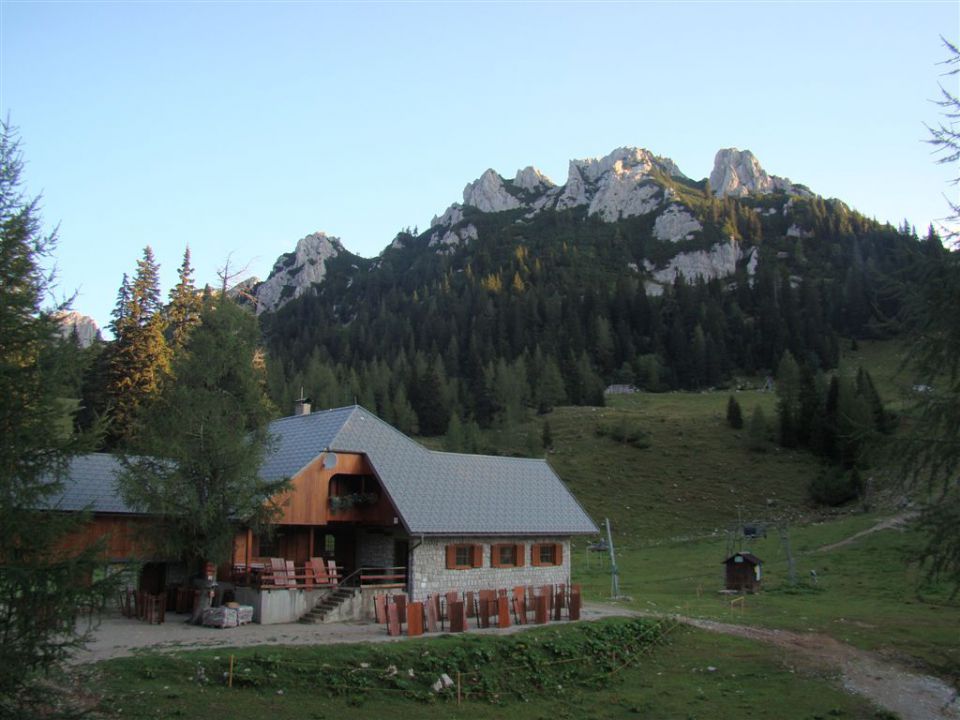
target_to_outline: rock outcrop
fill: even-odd
[[[477,239],[478,235],[477,229],[472,223],[455,230],[448,230],[441,235],[439,231],[432,234],[428,243],[428,247],[438,248],[439,252],[449,253],[464,242]]]
[[[555,187],[555,183],[533,166],[528,166],[517,172],[513,182],[515,187],[531,192],[540,192]]]
[[[712,192],[719,197],[741,197],[751,194],[763,194],[775,192],[794,193],[794,186],[788,179],[768,175],[752,152],[748,150],[741,151],[735,148],[720,149],[715,156],[714,166],[709,179]]]
[[[100,329],[94,319],[75,311],[65,311],[57,314],[56,318],[59,323],[59,332],[63,338],[69,338],[75,336],[80,347],[84,348],[88,347],[95,341],[100,338]]]
[[[338,238],[328,236],[324,233],[316,232],[303,238],[297,243],[295,251],[280,256],[267,279],[256,288],[257,314],[274,311],[290,300],[301,296],[314,285],[322,282],[326,274],[326,262],[344,251]]]
[[[671,204],[665,211],[658,216],[655,222],[653,232],[657,239],[673,242],[691,238],[693,234],[703,229],[701,223],[690,214],[688,210],[679,205]]]
[[[518,208],[522,206],[521,202],[509,192],[505,186],[502,178],[493,169],[488,169],[479,179],[466,185],[463,192],[463,204],[475,207],[483,212],[499,212]]]
[[[671,259],[666,267],[657,269],[649,261],[645,262],[645,268],[650,274],[651,280],[646,285],[647,294],[658,295],[662,293],[662,286],[672,283],[678,274],[691,283],[699,279],[708,280],[729,277],[735,273],[738,263],[745,260],[748,274],[752,276],[756,269],[756,247],[744,252],[739,244],[732,238],[725,242],[718,243],[708,250],[679,253]]]

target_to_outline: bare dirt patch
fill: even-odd
[[[784,661],[788,665],[795,663],[808,669],[817,669],[839,672],[845,688],[869,699],[882,708],[895,713],[905,720],[933,720],[939,718],[960,719],[960,703],[956,690],[937,678],[916,673],[885,661],[873,653],[850,646],[825,635],[750,627],[682,617],[683,622],[702,629],[769,643],[786,650]]]
[[[915,511],[908,511],[890,517],[880,521],[871,527],[854,534],[847,538],[838,542],[816,548],[813,552],[822,552],[831,551],[851,544],[860,538],[882,530],[891,529],[902,529],[908,521],[916,517],[918,513]]]

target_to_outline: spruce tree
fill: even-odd
[[[202,304],[202,300],[194,284],[190,250],[188,246],[184,253],[182,264],[178,270],[178,283],[169,293],[169,304],[166,312],[170,346],[175,351],[183,347],[190,332],[198,323]]]
[[[164,336],[165,324],[160,301],[159,270],[151,248],[147,246],[137,264],[137,272],[129,287],[122,285],[118,297],[118,306],[114,312],[114,326],[115,340],[111,350],[110,374],[108,386],[108,393],[113,407],[109,433],[111,444],[123,445],[133,434],[139,410],[159,394],[163,380],[169,372],[171,353]]]
[[[57,335],[56,319],[41,309],[50,287],[41,265],[55,248],[55,235],[42,235],[36,200],[26,200],[21,191],[22,160],[16,132],[6,124],[0,125],[0,439],[0,689],[0,717],[38,717],[48,715],[56,693],[48,682],[42,689],[36,684],[85,639],[84,628],[76,621],[79,607],[102,608],[110,583],[91,579],[100,562],[96,548],[84,548],[64,553],[64,538],[78,530],[79,519],[48,511],[63,489],[63,479],[71,456],[79,450],[78,438],[69,431],[58,396],[57,363],[46,362]]]

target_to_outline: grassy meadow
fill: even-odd
[[[546,458],[598,524],[610,517],[620,570],[621,606],[657,615],[679,614],[734,623],[822,633],[949,680],[960,676],[960,605],[944,586],[927,585],[912,563],[923,540],[907,528],[878,531],[836,549],[820,550],[872,526],[897,511],[897,492],[876,492],[869,513],[859,506],[825,510],[809,503],[807,485],[821,467],[809,453],[779,449],[774,445],[775,393],[746,388],[735,392],[746,420],[760,406],[770,422],[771,441],[763,453],[747,448],[746,430],[734,431],[724,421],[729,391],[615,396],[605,408],[559,408],[544,418],[531,418],[524,427],[484,433],[484,443],[505,453],[526,454],[548,420],[554,443]],[[631,620],[595,622],[591,642],[577,626],[553,626],[510,637],[444,636],[395,644],[182,652],[112,660],[87,669],[103,715],[121,717],[335,718],[347,715],[407,718],[608,718],[630,716],[658,718],[890,718],[867,701],[844,692],[831,671],[795,665],[781,648],[683,627],[618,665],[612,658]],[[910,385],[897,375],[900,351],[894,344],[862,342],[856,351],[846,350],[840,372],[854,374],[861,363],[869,369],[884,400],[896,410]],[[738,601],[722,592],[724,557],[736,549],[750,550],[764,560],[763,592]],[[610,569],[607,555],[587,551],[588,538],[573,544],[573,580],[582,584],[588,601],[610,601]],[[422,680],[444,672],[479,673],[479,691],[458,705],[454,693],[425,693]],[[222,680],[228,653],[255,670],[258,680],[227,689]],[[743,520],[765,523],[767,536],[747,541],[732,530]],[[781,527],[785,529],[796,564],[798,583],[790,584]],[[391,669],[417,668],[417,679],[398,685]],[[554,657],[579,657],[580,672],[551,662]],[[639,442],[617,441],[611,428],[641,434]],[[891,481],[877,466],[875,485],[881,489]],[[615,668],[600,682],[595,669]],[[379,680],[354,682],[372,673]]]
[[[801,671],[783,664],[781,651],[763,645],[678,626],[663,642],[629,655],[630,633],[623,631],[638,622],[613,619],[585,626],[565,625],[532,630],[513,637],[450,636],[382,645],[368,645],[199,651],[110,660],[87,671],[101,698],[99,710],[104,716],[121,718],[226,717],[238,719],[328,719],[348,717],[439,718],[527,720],[597,719],[631,717],[731,720],[744,717],[807,720],[814,718],[883,718],[868,702],[839,690],[830,675],[814,669]],[[464,696],[458,705],[455,687],[436,694],[427,689],[442,671],[455,678],[459,669]],[[223,680],[231,653],[235,658],[235,685],[228,688]],[[585,627],[591,637],[584,643]]]

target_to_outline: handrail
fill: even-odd
[[[360,583],[359,580],[359,576],[363,569],[362,567],[357,569],[350,573],[339,581],[339,586],[351,586],[355,585],[359,587]],[[355,580],[356,578],[356,582],[351,582]]]

